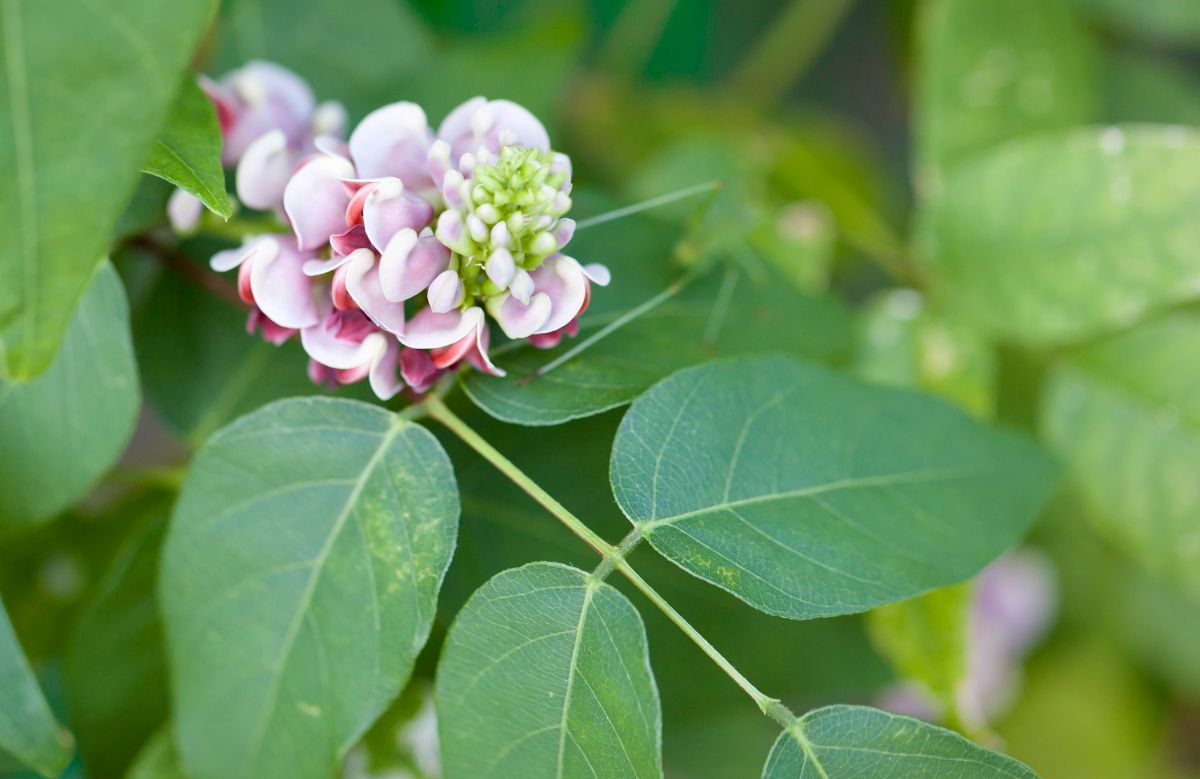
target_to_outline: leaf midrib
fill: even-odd
[[[913,471],[858,478],[844,479],[787,491],[753,496],[714,504],[667,517],[634,523],[644,532],[649,533],[661,526],[670,526],[685,520],[704,515],[751,505],[757,505],[845,490],[879,486],[886,486],[943,481],[947,482],[983,472],[984,466],[979,465],[968,467],[923,471]]]

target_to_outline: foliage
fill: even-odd
[[[503,10],[478,0],[179,0],[167,12],[146,0],[0,0],[0,214],[0,673],[0,777],[195,779],[374,777],[944,777],[1190,777],[1200,686],[1200,317],[1199,77],[1200,14],[1173,0],[923,0],[906,4],[521,2]],[[419,166],[426,188],[340,166],[330,189],[291,185],[359,142],[345,130],[397,99],[421,104],[429,119],[380,160]],[[425,215],[410,232],[450,258],[406,298],[387,297],[382,263],[409,212],[365,222],[382,201]],[[439,121],[475,94],[517,101],[525,146],[550,129],[554,146],[501,158],[450,156],[450,144],[485,136],[510,103],[474,103],[459,139]],[[574,294],[571,318],[524,332],[496,312],[535,291],[549,308]],[[328,323],[369,333],[344,365],[311,360],[311,337]],[[446,343],[416,348],[395,333],[429,316],[483,322]],[[335,216],[326,244],[293,252],[290,232],[328,205]],[[258,60],[290,68],[268,96],[254,80],[206,81]],[[262,108],[273,124],[251,139],[230,156],[236,110]],[[247,158],[280,192],[249,208]],[[282,326],[266,295],[284,289],[300,311]],[[1047,565],[1012,578],[1016,546]],[[381,363],[408,386],[378,389]],[[407,359],[427,359],[424,385]]]

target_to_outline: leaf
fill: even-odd
[[[1196,463],[1200,461],[1200,358],[1200,314],[1179,312],[1078,351],[1052,368],[1041,408],[1042,429],[1049,446],[1063,459],[1091,521],[1122,550],[1151,570],[1170,578],[1194,593],[1200,593],[1200,489],[1196,477]]]
[[[126,779],[186,779],[180,766],[176,750],[172,741],[169,727],[162,727],[146,744],[137,757],[129,772],[125,775]]]
[[[48,777],[55,777],[67,767],[72,755],[72,740],[69,734],[59,727],[39,687],[36,679],[21,649],[2,604],[0,604],[0,702],[0,761],[5,753],[20,763]]]
[[[23,384],[0,383],[0,483],[0,528],[16,528],[59,513],[84,495],[120,455],[134,428],[139,405],[137,371],[129,335],[127,306],[121,280],[107,262],[96,273],[79,306],[51,367],[37,379]]]
[[[95,589],[76,624],[68,646],[65,667],[68,710],[84,763],[91,776],[120,776],[145,742],[165,721],[168,707],[167,675],[161,623],[154,591],[162,542],[171,500],[160,498],[139,511],[143,513]]]
[[[1124,128],[1086,129],[1014,141],[956,170],[935,204],[923,214],[924,251],[940,298],[974,321],[1006,339],[1033,346],[1047,346],[1079,340],[1110,329],[1130,325],[1152,311],[1200,295],[1200,222],[1192,217],[1193,205],[1200,196],[1200,178],[1189,174],[1200,164],[1200,134],[1187,128],[1132,125]]]
[[[768,613],[798,619],[853,613],[954,583],[973,575],[1021,537],[1050,491],[1053,472],[1047,459],[1028,441],[1006,432],[985,428],[942,401],[908,391],[864,384],[806,363],[775,357],[712,362],[676,373],[635,401],[618,430],[611,461],[611,483],[619,507],[655,548],[679,566]]]
[[[0,74],[0,169],[6,172],[0,185],[0,278],[0,344],[4,352],[0,372],[15,380],[28,380],[47,369],[80,297],[105,253],[115,224],[139,177],[137,172],[167,114],[184,67],[213,9],[213,0],[181,0],[165,15],[158,0],[91,0],[65,5],[41,0],[5,0],[0,7],[0,32],[4,41],[4,66]]]
[[[503,379],[472,373],[462,382],[467,393],[484,411],[502,420],[523,425],[553,425],[625,405],[665,375],[717,355],[724,356],[778,352],[829,359],[845,348],[850,326],[844,309],[831,297],[816,297],[800,293],[773,275],[759,284],[734,271],[723,284],[720,274],[700,283],[699,287],[636,318],[541,377],[530,379],[538,370],[628,312],[594,316],[582,326],[577,339],[567,339],[556,349],[545,351],[526,346],[497,358],[510,375]],[[721,291],[724,284],[729,284],[730,296]]]
[[[1091,120],[1098,111],[1098,59],[1095,45],[1064,0],[931,0],[923,5],[918,22],[918,56],[915,111],[916,161],[918,187],[928,194],[937,193],[948,168],[1000,143],[1033,132],[1071,127]]]
[[[649,664],[644,630],[638,613],[622,594],[577,569],[553,563],[534,563],[498,574],[475,593],[451,626],[438,670],[436,700],[446,779],[482,777],[529,779],[608,776],[661,777],[661,720],[657,691]]]
[[[867,628],[874,644],[889,661],[900,676],[920,682],[934,698],[944,715],[956,716],[956,690],[966,671],[968,614],[971,605],[972,587],[964,583],[932,591],[911,599],[877,608],[867,614]]]
[[[221,163],[221,132],[213,105],[189,75],[183,81],[165,124],[151,148],[151,152],[143,167],[144,171],[170,182],[196,196],[213,212],[227,219],[232,215],[232,207],[225,189],[225,178]]]
[[[454,547],[459,508],[454,476],[443,450],[427,431],[403,418],[359,402],[325,399],[291,399],[275,403],[242,418],[213,436],[197,456],[176,507],[164,551],[160,589],[174,697],[174,729],[184,768],[196,779],[273,778],[322,779],[402,689],[429,634],[439,588]]]
[[[309,83],[320,100],[334,98],[344,102],[354,118],[392,101],[408,99],[403,81],[415,81],[429,64],[433,48],[429,31],[407,3],[396,0],[359,0],[351,5],[335,0],[312,0],[298,4],[289,0],[229,0],[222,4],[223,33],[216,58],[216,72],[223,73],[257,58],[273,61],[297,72]]]
[[[1011,758],[983,748],[952,732],[911,718],[893,715],[872,708],[840,705],[813,710],[803,716],[795,726],[781,734],[772,749],[762,773],[763,779],[806,779],[860,776],[876,779],[940,779],[947,776],[962,779],[1037,779],[1037,775],[1026,766]]]

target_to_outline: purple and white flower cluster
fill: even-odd
[[[247,327],[277,345],[297,334],[310,358],[309,373],[315,382],[337,385],[368,379],[375,394],[385,400],[406,387],[415,394],[428,390],[441,375],[465,363],[495,376],[504,374],[488,357],[491,318],[505,335],[547,349],[578,330],[578,317],[588,306],[592,283],[607,285],[610,275],[603,265],[584,265],[561,252],[574,234],[575,222],[565,216],[571,207],[571,164],[565,155],[552,151],[546,129],[528,110],[510,101],[474,98],[454,109],[434,131],[420,105],[396,102],[369,113],[344,141],[345,113],[336,103],[317,104],[304,81],[281,67],[256,61],[204,87],[217,108],[224,141],[223,163],[236,167],[236,190],[243,205],[275,212],[293,232],[252,236],[241,247],[217,253],[210,263],[218,272],[237,268],[239,296],[253,307]],[[184,227],[182,197],[169,205],[173,223]]]

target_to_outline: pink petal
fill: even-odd
[[[414,230],[400,230],[389,242],[381,257],[380,266],[380,280],[385,297],[394,302],[404,301],[424,291],[436,277],[448,267],[452,253],[432,236],[418,238]]]
[[[477,332],[475,348],[467,354],[467,359],[473,367],[482,372],[499,377],[505,376],[506,372],[494,364],[490,359],[488,352],[490,333],[486,326],[481,326]]]
[[[347,256],[359,249],[369,249],[373,248],[363,225],[357,224],[344,231],[330,236],[330,245],[335,255]]]
[[[438,137],[450,144],[452,160],[460,160],[466,154],[478,156],[484,151],[495,153],[501,146],[514,144],[533,147],[545,151],[550,149],[549,139],[544,127],[528,110],[508,100],[498,100],[488,101],[480,96],[461,104],[449,114],[439,128]]]
[[[463,311],[456,310],[444,313],[437,313],[428,308],[423,308],[407,323],[404,335],[400,337],[402,343],[410,348],[431,349],[449,346],[456,343],[479,327],[483,326],[484,311],[476,306]]]
[[[531,274],[535,288],[540,293],[544,293],[549,297],[552,304],[550,316],[536,332],[545,333],[557,330],[564,326],[577,316],[585,305],[588,292],[588,280],[579,263],[572,258],[560,255],[549,259]]]
[[[273,130],[261,136],[249,145],[238,164],[236,175],[236,191],[241,202],[252,209],[267,210],[275,208],[279,205],[291,174],[294,154],[288,150],[286,137],[281,130]]]
[[[430,223],[433,217],[433,208],[424,200],[404,191],[404,185],[399,179],[391,178],[380,182],[365,199],[362,215],[367,234],[374,246],[382,251],[398,231],[408,229],[419,231]]]
[[[246,325],[247,333],[252,335],[261,329],[263,340],[278,346],[285,342],[298,332],[296,329],[282,327],[268,319],[258,307],[252,307]]]
[[[562,218],[555,227],[553,234],[559,248],[565,247],[569,243],[573,236],[576,228],[576,224],[575,220],[568,218]]]
[[[307,84],[293,72],[273,63],[254,61],[230,73],[221,80],[221,86],[225,93],[232,96],[233,114],[231,123],[224,133],[223,156],[226,165],[232,165],[239,160],[251,143],[266,132],[277,129],[283,132],[292,148],[299,149],[310,133],[310,126],[315,100]]]
[[[552,312],[552,302],[550,296],[542,291],[532,296],[528,304],[523,303],[511,294],[489,300],[488,309],[496,320],[507,337],[514,340],[525,338],[542,331]]]
[[[267,236],[255,236],[246,238],[241,246],[220,251],[213,255],[209,263],[213,270],[219,272],[225,272],[239,266],[253,255],[255,250],[262,241],[267,239]]]
[[[365,340],[376,331],[367,332],[361,340],[352,340],[338,337],[342,326],[342,318],[339,312],[329,311],[319,324],[301,330],[301,344],[311,358],[324,365],[339,370],[347,370],[366,364],[372,353],[369,346],[364,348]]]
[[[403,348],[400,354],[400,370],[403,380],[411,387],[414,392],[423,393],[432,387],[444,372],[435,365],[428,351],[408,348]]]
[[[392,333],[403,334],[405,325],[405,312],[403,302],[393,302],[384,297],[379,278],[379,270],[376,255],[368,249],[360,249],[355,252],[346,268],[347,272],[346,287],[350,295],[366,315],[378,326]]]
[[[251,262],[251,286],[255,303],[270,320],[283,327],[299,329],[315,325],[319,320],[319,315],[312,293],[312,280],[302,272],[304,264],[310,258],[284,246],[282,241],[270,239],[261,243],[260,248]]]
[[[590,263],[581,267],[582,272],[591,282],[603,287],[608,285],[611,280],[611,273],[607,267],[598,263]]]
[[[283,198],[284,209],[295,232],[299,248],[303,250],[315,249],[328,241],[333,234],[342,232],[345,228],[345,213],[349,200],[340,179],[352,177],[355,171],[349,161],[339,157],[318,154],[302,165],[287,184]]]
[[[416,104],[409,102],[397,102],[371,112],[360,122],[351,135],[349,142],[350,155],[360,176],[368,178],[383,177],[395,177],[401,179],[408,188],[419,191],[433,185],[427,171],[426,156],[433,139],[423,110]]]
[[[389,338],[381,334],[374,334],[367,339],[384,338],[384,346],[383,351],[377,351],[370,364],[369,381],[371,387],[376,396],[382,400],[387,400],[393,397],[403,388],[404,384],[398,375],[400,347],[394,338]]]
[[[448,269],[438,275],[429,286],[427,293],[429,308],[437,313],[445,313],[455,308],[463,301],[464,289],[456,271]]]

